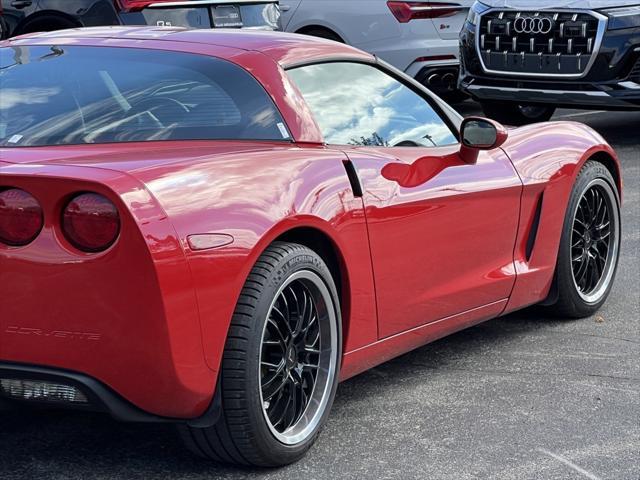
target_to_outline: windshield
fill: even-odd
[[[261,85],[243,69],[226,61],[199,55],[162,51],[123,48],[48,46],[0,47],[0,145],[12,147],[166,140],[204,140],[227,139],[262,140],[289,140],[289,134],[277,109]]]

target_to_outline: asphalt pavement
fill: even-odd
[[[528,310],[482,324],[402,356],[340,385],[330,420],[316,445],[300,463],[280,470],[251,470],[220,467],[194,457],[183,449],[171,426],[123,424],[101,415],[60,412],[0,412],[0,480],[12,479],[277,479],[498,479],[502,480],[601,479],[640,480],[640,113],[604,113],[560,111],[556,118],[583,121],[598,130],[615,146],[623,162],[625,187],[623,211],[624,230],[622,255],[616,283],[608,303],[596,317],[578,321],[551,319],[539,311]],[[480,113],[470,102],[461,108],[465,114]]]

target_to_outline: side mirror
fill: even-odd
[[[471,117],[464,120],[462,124],[460,133],[461,139],[461,144],[460,157],[467,163],[472,164],[476,162],[480,151],[487,150],[492,150],[498,148],[504,144],[508,137],[508,132],[506,128],[497,122],[492,120],[478,117]]]

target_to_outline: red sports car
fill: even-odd
[[[464,119],[418,83],[366,53],[329,41],[279,33],[118,27],[73,30],[22,37],[0,43],[0,393],[12,400],[110,412],[116,419],[177,423],[188,446],[200,455],[222,462],[266,466],[283,465],[299,459],[313,443],[328,417],[338,382],[421,345],[483,321],[538,303],[565,317],[591,316],[606,300],[613,283],[620,251],[620,166],[614,151],[597,133],[578,123],[549,123],[510,130],[483,118]]]

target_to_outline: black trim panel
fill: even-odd
[[[363,197],[363,192],[361,183],[358,174],[354,165],[351,160],[346,160],[342,163],[344,163],[345,169],[350,182],[354,197]]]
[[[8,399],[13,402],[28,406],[32,403],[39,406],[44,405],[88,411],[106,412],[117,420],[129,422],[150,423],[185,423],[198,427],[206,427],[214,425],[220,417],[221,402],[218,388],[210,406],[202,416],[193,420],[171,418],[158,416],[144,411],[129,402],[103,383],[87,375],[62,369],[4,362],[0,362],[0,378],[49,381],[75,387],[84,393],[89,400],[89,404],[66,404],[61,402],[51,403],[39,401],[24,401]]]

